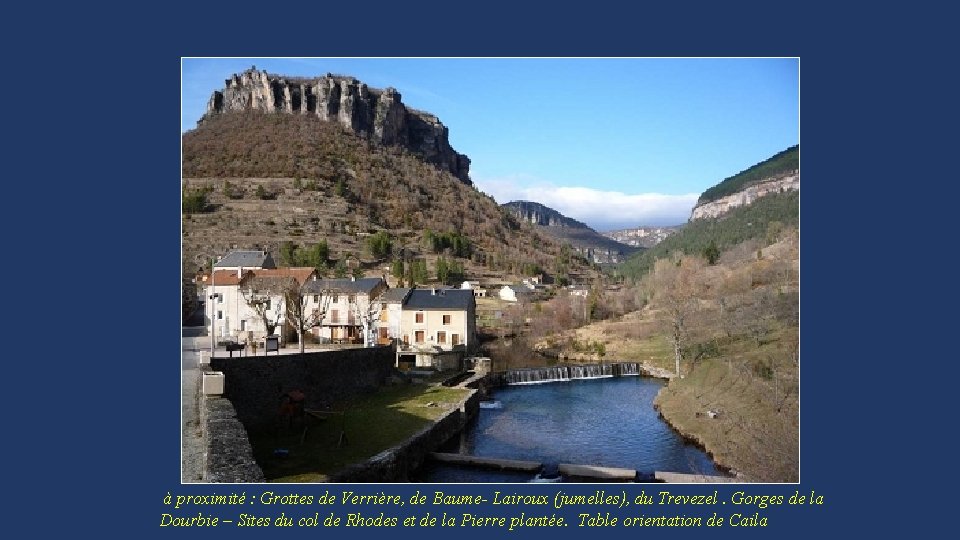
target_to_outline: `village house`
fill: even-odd
[[[412,290],[411,288],[392,288],[383,293],[380,299],[381,306],[377,341],[378,345],[387,345],[399,342],[402,336],[401,331],[402,308],[403,304]]]
[[[212,331],[218,341],[242,342],[261,339],[266,335],[278,333],[285,323],[284,304],[284,292],[292,282],[299,286],[313,278],[315,271],[312,267],[274,268],[261,267],[247,268],[238,265],[229,269],[217,269],[210,275],[204,275],[200,281],[205,284],[208,321],[213,321]],[[265,318],[276,325],[272,332],[266,327]],[[258,305],[264,308],[262,313],[257,313]]]
[[[523,284],[509,284],[501,287],[499,291],[499,297],[503,300],[511,302],[526,302],[531,300],[534,295],[534,289]]]
[[[487,289],[481,285],[476,281],[464,281],[461,285],[461,290],[469,290],[473,291],[474,297],[477,298],[482,298],[487,296]]]
[[[324,315],[310,332],[322,342],[364,344],[364,329],[371,333],[377,331],[382,303],[379,298],[387,288],[386,282],[380,278],[313,279],[305,284],[304,291],[307,297],[305,308],[306,313],[317,310]]]
[[[472,291],[460,289],[413,289],[407,296],[402,306],[400,327],[401,337],[397,350],[397,366],[402,369],[419,368],[431,368],[439,370],[460,369],[466,354],[477,347],[476,328],[476,302]]]

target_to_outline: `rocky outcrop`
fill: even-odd
[[[569,243],[573,250],[586,259],[596,264],[613,264],[622,262],[637,249],[617,242],[602,235],[580,221],[570,218],[551,208],[535,202],[525,201],[511,201],[501,206],[519,220],[533,224],[539,229],[562,242]]]
[[[394,88],[375,89],[352,77],[329,74],[316,78],[285,77],[256,70],[255,66],[226,80],[224,89],[214,91],[208,102],[206,113],[199,123],[212,116],[232,111],[254,110],[263,112],[314,115],[325,121],[335,122],[355,133],[381,144],[402,146],[469,184],[469,157],[456,152],[450,147],[447,128],[432,114],[407,108],[401,101],[401,94]]]
[[[553,209],[536,202],[524,201],[512,201],[502,205],[503,208],[507,210],[521,221],[525,221],[535,225],[551,227],[566,227],[586,229],[590,229],[586,224],[565,216],[559,212]]]
[[[633,228],[614,231],[602,232],[604,236],[620,243],[634,247],[651,248],[679,230],[680,226],[656,227],[641,226]]]
[[[799,191],[799,171],[795,170],[768,178],[732,194],[710,202],[701,203],[694,207],[690,220],[706,218],[715,218],[723,215],[735,208],[751,204],[757,199],[771,193],[790,191]]]

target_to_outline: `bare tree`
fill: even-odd
[[[285,289],[286,317],[287,323],[291,325],[297,334],[300,354],[304,352],[304,334],[311,329],[320,325],[325,317],[332,298],[331,290],[320,286],[316,286],[317,281],[309,281],[303,286],[299,286],[295,280],[291,280]],[[312,298],[316,296],[316,301],[311,303]]]
[[[254,277],[248,284],[247,288],[241,290],[245,302],[256,314],[263,325],[267,335],[272,335],[281,321],[284,311],[283,307],[284,299],[284,287],[282,283],[278,284],[275,279],[269,281]]]
[[[704,265],[700,259],[688,256],[677,260],[661,259],[656,262],[652,275],[652,282],[655,297],[667,316],[666,323],[674,350],[676,375],[680,377],[680,365],[684,355],[688,339],[690,318],[699,308],[697,272]]]
[[[363,334],[364,346],[367,347],[371,346],[371,333],[375,322],[379,319],[381,312],[382,304],[381,300],[382,294],[370,299],[365,308],[361,309],[359,301],[351,305],[355,318],[360,321]]]

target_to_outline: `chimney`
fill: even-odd
[[[238,267],[237,276],[238,280],[242,278],[242,266],[240,267]]]
[[[431,288],[431,294],[432,296],[436,296],[437,292],[438,291],[434,288]]]

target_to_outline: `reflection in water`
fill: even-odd
[[[458,440],[444,450],[481,456],[555,463],[574,463],[635,469],[643,473],[662,471],[710,474],[718,474],[714,464],[704,452],[685,442],[661,420],[651,404],[663,383],[659,380],[640,377],[616,377],[533,385],[511,386],[496,389],[493,395],[500,408],[483,407],[476,420]],[[432,482],[524,482],[529,480],[528,475],[475,470],[446,466],[428,465],[416,480]]]

